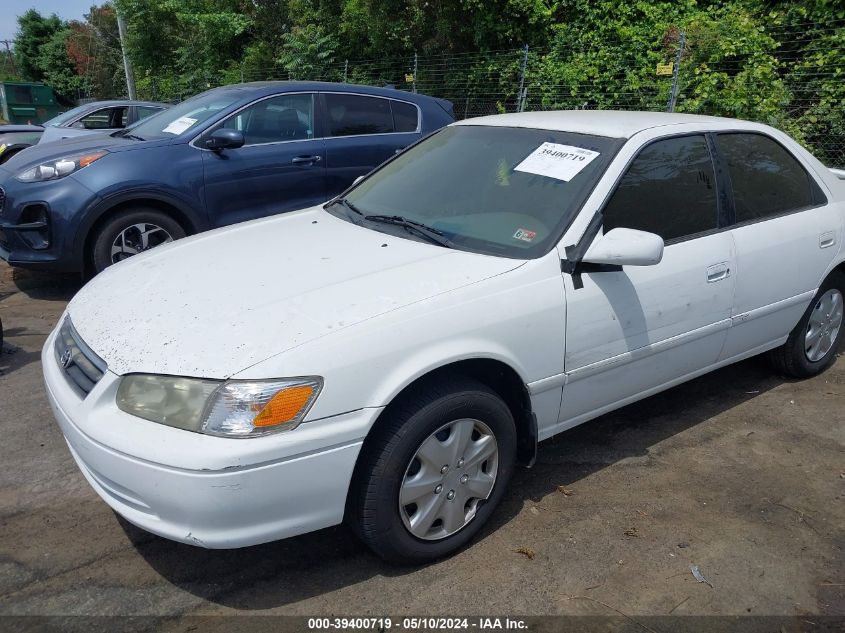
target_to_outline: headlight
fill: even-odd
[[[222,381],[142,374],[124,376],[117,391],[117,407],[123,411],[151,421],[186,430],[225,437],[254,437],[296,428],[312,406],[324,383],[320,377],[308,377],[259,381],[246,381],[236,380]]]
[[[26,170],[16,175],[16,179],[22,182],[38,182],[58,179],[66,176],[87,166],[106,155],[107,150],[98,150],[98,151],[80,154],[71,155],[54,160],[46,162]]]

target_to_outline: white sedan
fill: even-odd
[[[778,372],[797,377],[814,376],[832,364],[843,335],[845,183],[785,134],[764,125],[727,119],[655,113],[578,112],[512,114],[461,121],[411,147],[325,205],[201,234],[132,258],[103,272],[77,294],[42,351],[48,397],[71,452],[91,486],[114,510],[146,531],[208,548],[232,548],[267,542],[347,521],[369,547],[391,561],[420,562],[447,555],[469,542],[496,509],[516,465],[533,463],[537,442],[612,410],[746,357],[768,352]]]

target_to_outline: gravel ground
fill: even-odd
[[[224,614],[357,615],[540,614],[611,615],[631,623],[641,616],[691,615],[724,616],[845,616],[845,423],[845,360],[815,379],[796,383],[776,376],[757,358],[719,371],[576,428],[542,444],[535,468],[518,471],[492,522],[473,545],[448,560],[420,568],[397,568],[383,564],[342,527],[242,550],[210,551],[172,542],[141,531],[118,518],[94,493],[77,469],[50,412],[42,386],[39,349],[78,284],[74,279],[13,271],[0,262],[0,313],[7,337],[0,359],[0,416],[2,468],[0,472],[0,615],[168,615],[156,626],[189,631],[191,617]],[[696,564],[708,583],[698,582],[689,569]]]

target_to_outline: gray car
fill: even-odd
[[[0,126],[0,163],[4,163],[15,154],[29,146],[94,133],[109,133],[126,127],[138,121],[168,108],[169,104],[142,101],[112,100],[91,102],[77,107],[61,114],[39,125],[12,125]]]

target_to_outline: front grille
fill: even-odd
[[[83,341],[73,326],[70,317],[66,317],[56,338],[54,348],[56,359],[69,383],[84,397],[90,392],[105,373],[107,366]]]

